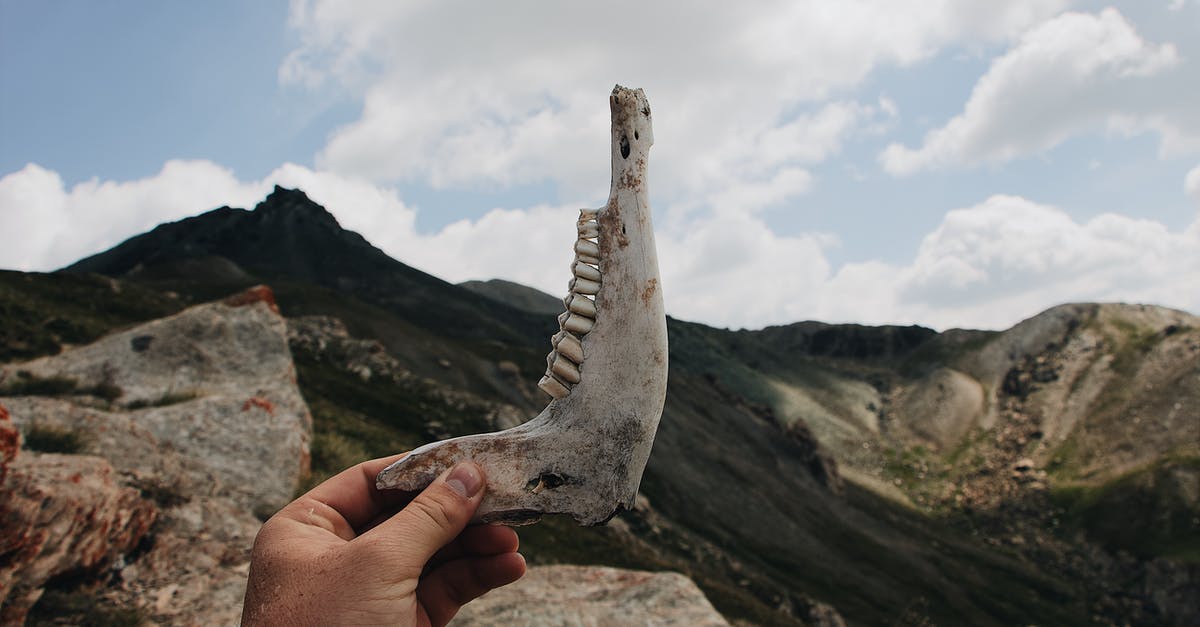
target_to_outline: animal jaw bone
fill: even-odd
[[[602,209],[581,211],[568,294],[547,361],[547,371],[538,386],[552,398],[546,408],[529,422],[502,432],[466,436],[424,445],[378,474],[377,488],[414,491],[424,488],[444,470],[463,460],[472,460],[485,468],[489,488],[476,515],[476,521],[526,525],[546,514],[569,514],[581,525],[603,524],[621,510],[632,508],[663,409],[667,379],[667,342],[666,323],[646,185],[647,156],[653,141],[650,109],[642,91],[616,87],[609,98],[612,115],[612,180],[608,202]]]

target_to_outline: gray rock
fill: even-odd
[[[119,606],[138,608],[158,623],[188,625],[237,624],[253,540],[262,518],[290,501],[308,466],[312,419],[298,389],[284,322],[268,289],[260,286],[221,302],[194,307],[176,315],[119,332],[56,356],[0,367],[0,389],[38,391],[27,384],[41,382],[40,395],[6,396],[0,406],[0,478],[5,474],[0,549],[19,539],[24,562],[0,569],[0,590],[14,590],[4,608],[29,608],[41,594],[41,585],[56,572],[82,572],[109,562],[117,575],[102,595]],[[23,453],[12,462],[17,442],[8,417],[29,441],[30,434],[67,434],[80,456]],[[124,558],[154,521],[152,549],[127,562]],[[38,506],[44,500],[54,506],[42,513]]]
[[[534,567],[518,582],[491,592],[464,607],[450,624],[457,627],[503,625],[524,625],[530,627],[571,626],[586,627],[614,625],[697,626],[724,626],[728,624],[690,579],[678,573],[633,571],[606,567],[556,565]]]
[[[277,312],[266,288],[255,288],[229,301],[196,306],[176,315],[106,336],[94,343],[45,358],[0,367],[0,383],[33,380],[72,379],[76,390],[56,397],[36,396],[9,397],[5,402],[22,432],[45,427],[78,433],[87,453],[107,458],[117,469],[139,481],[151,481],[185,496],[225,496],[249,511],[268,514],[290,502],[299,479],[308,469],[311,416],[297,386],[283,318]],[[79,391],[92,391],[101,395],[79,395]]]

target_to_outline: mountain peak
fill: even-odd
[[[321,225],[334,227],[340,230],[340,226],[335,217],[324,207],[309,198],[305,192],[299,189],[289,189],[276,185],[271,193],[262,201],[256,205],[253,214],[263,219],[284,218],[298,219],[302,224],[305,218],[311,218]]]

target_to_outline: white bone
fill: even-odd
[[[379,489],[420,490],[459,461],[472,460],[484,468],[488,487],[476,513],[476,522],[530,523],[544,514],[569,514],[582,525],[602,524],[623,509],[632,508],[665,402],[668,363],[666,322],[646,184],[648,153],[653,140],[650,110],[642,91],[618,87],[610,95],[612,180],[608,202],[602,209],[581,211],[581,222],[595,218],[603,248],[585,239],[576,242],[580,261],[601,267],[603,283],[577,273],[570,288],[576,294],[595,294],[595,320],[575,314],[560,317],[561,329],[583,336],[579,347],[586,350],[586,362],[578,371],[578,384],[567,385],[554,370],[566,371],[572,357],[567,336],[559,338],[555,357],[538,385],[553,398],[538,416],[515,428],[496,433],[465,436],[422,446],[378,474],[376,484]]]

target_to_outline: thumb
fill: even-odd
[[[397,514],[367,533],[388,544],[396,543],[406,561],[413,560],[416,568],[421,570],[437,551],[455,539],[468,524],[482,500],[486,481],[482,469],[473,462],[463,461],[443,473]]]

